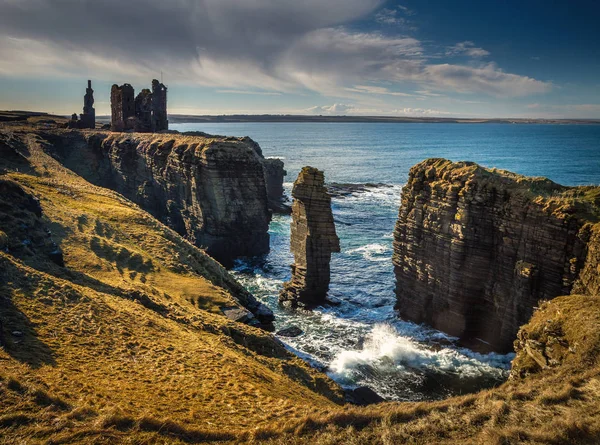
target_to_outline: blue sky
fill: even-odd
[[[130,0],[126,2],[114,0],[0,0],[0,109],[30,109],[65,114],[81,111],[86,79],[93,79],[97,114],[109,114],[109,87],[114,83],[132,83],[138,92],[163,73],[169,92],[169,112],[189,114],[278,113],[301,114],[494,117],[600,118],[600,3],[591,1],[562,1],[358,0]]]

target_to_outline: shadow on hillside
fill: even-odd
[[[3,293],[0,296],[0,334],[3,348],[12,358],[36,368],[46,365],[55,365],[54,353],[50,347],[40,340],[33,324],[26,315],[15,306],[10,298]]]

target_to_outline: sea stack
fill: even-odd
[[[339,239],[336,233],[331,207],[331,198],[324,185],[324,173],[313,167],[303,167],[293,187],[292,194],[291,250],[294,256],[294,263],[292,267],[292,279],[285,283],[279,297],[279,302],[285,306],[294,308],[299,307],[309,308],[325,303],[330,281],[330,262],[332,253],[340,251]]]
[[[453,162],[443,159],[429,159],[413,167],[402,193],[402,202],[394,235],[393,261],[397,283],[397,308],[402,318],[429,325],[476,345],[501,352],[511,352],[519,327],[528,321],[540,300],[547,300],[570,293],[584,267],[589,233],[588,214],[593,205],[586,196],[591,196],[593,187],[564,187],[545,178],[531,178],[504,171],[485,168],[470,162]]]

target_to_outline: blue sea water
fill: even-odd
[[[393,309],[395,281],[391,262],[393,230],[398,210],[402,185],[407,181],[409,167],[427,158],[442,157],[456,161],[467,160],[531,176],[544,176],[565,185],[600,184],[600,125],[427,124],[355,123],[229,123],[225,124],[175,124],[172,128],[181,131],[195,131],[234,136],[249,136],[259,143],[265,156],[283,158],[288,172],[286,187],[288,191],[302,166],[309,165],[324,170],[327,183],[387,184],[369,186],[343,197],[333,197],[332,206],[342,250],[332,258],[330,295],[342,302],[339,306],[320,308],[307,315],[282,310],[277,304],[277,296],[283,282],[290,279],[289,216],[275,216],[270,226],[271,252],[265,257],[240,261],[234,269],[238,279],[277,314],[276,328],[298,326],[305,332],[297,338],[280,338],[289,348],[345,386],[367,385],[389,400],[417,400],[434,399],[472,391],[498,384],[506,379],[513,355],[481,354],[459,347],[453,339],[427,327],[400,320]]]

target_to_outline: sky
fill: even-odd
[[[168,88],[169,114],[277,114],[364,115],[466,117],[600,118],[600,2],[584,0],[505,0],[499,1],[429,0],[0,0],[0,109],[35,110],[67,115],[81,112],[87,79],[93,80],[96,114],[110,114],[110,85],[131,83],[137,91],[150,87],[152,78],[163,79]]]

